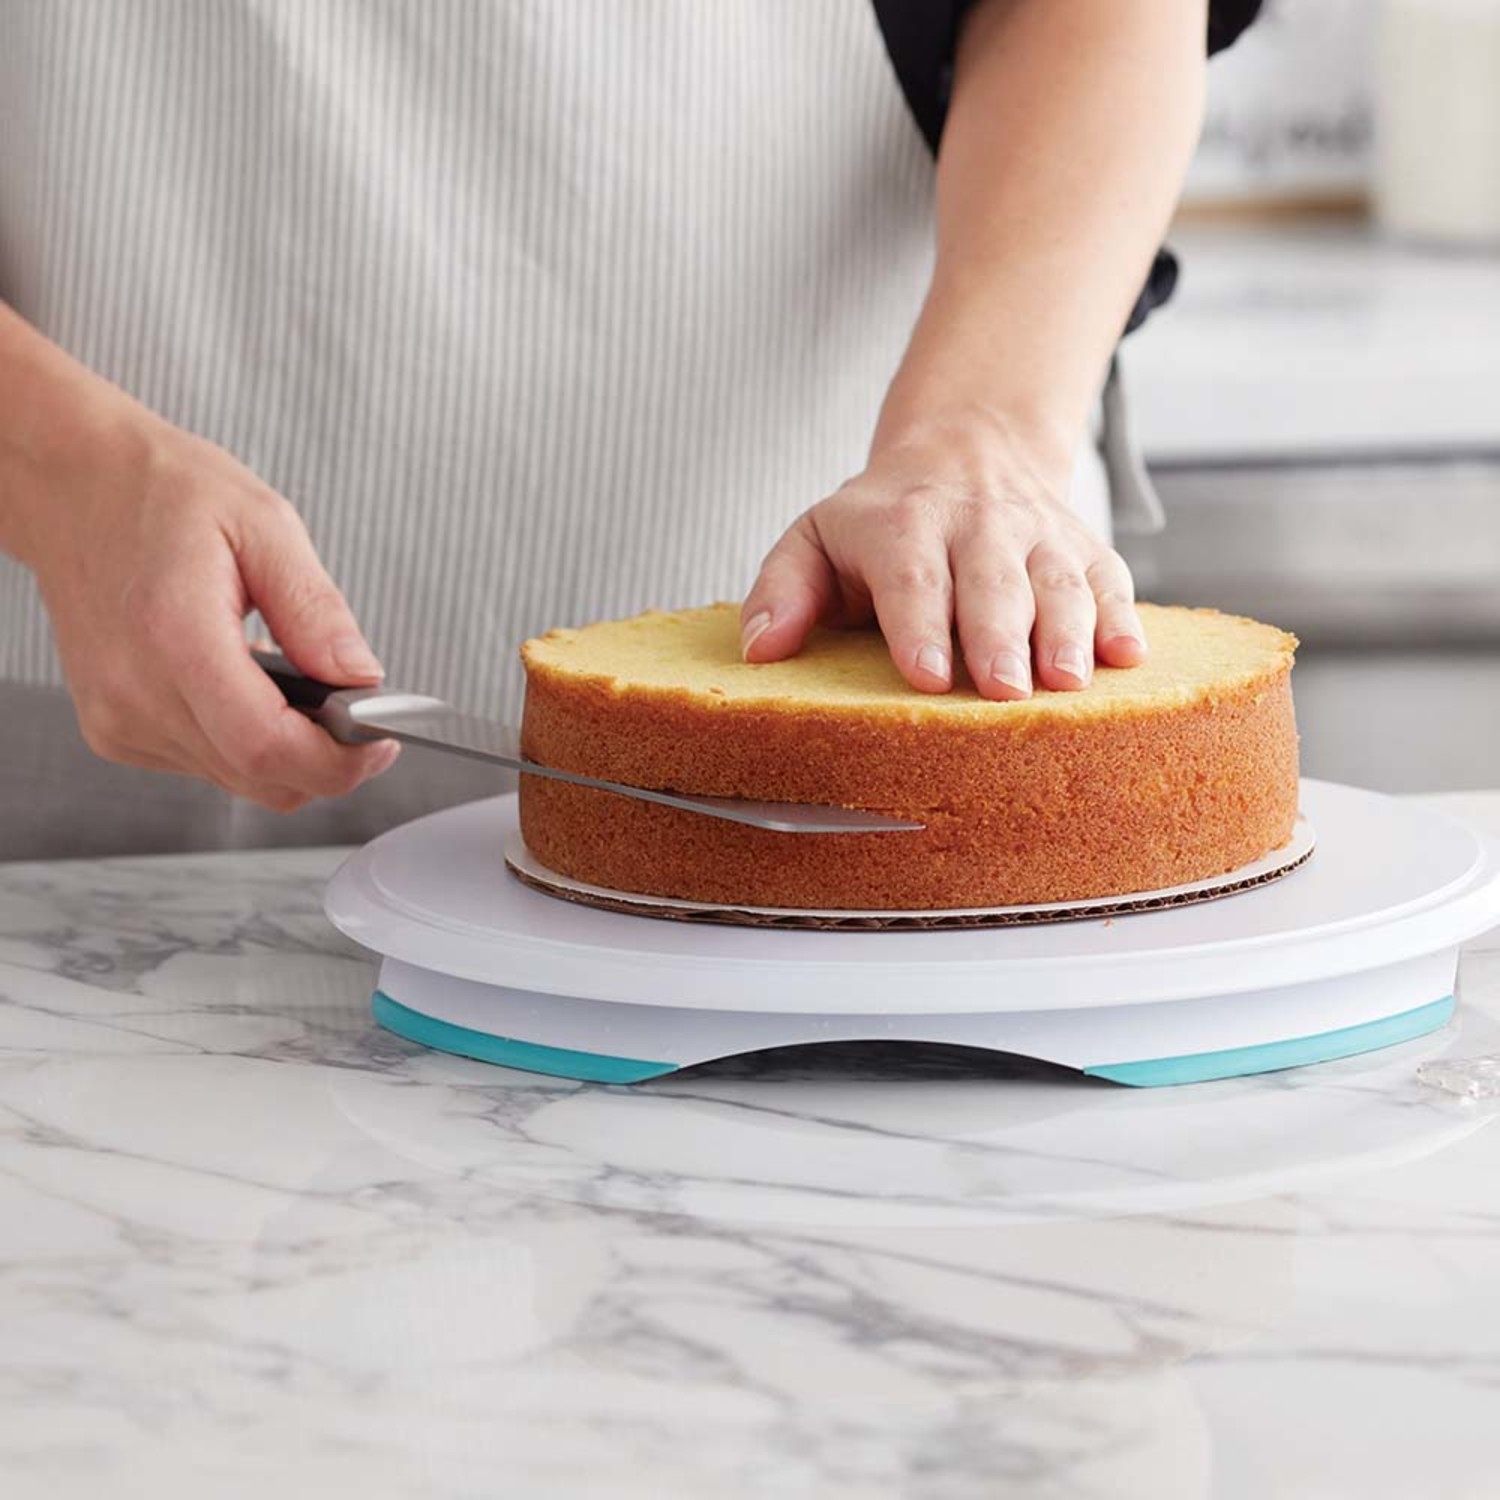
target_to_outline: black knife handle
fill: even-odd
[[[335,740],[348,745],[358,745],[389,737],[386,733],[361,724],[351,711],[358,701],[384,696],[381,688],[340,688],[309,677],[301,672],[278,652],[252,646],[250,654],[280,691],[288,704],[324,729]]]
[[[251,656],[277,687],[290,706],[310,715],[323,708],[329,696],[338,689],[303,674],[280,653],[270,649],[251,647]]]

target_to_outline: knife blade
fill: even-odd
[[[281,692],[288,704],[314,721],[341,743],[354,744],[389,738],[507,767],[521,772],[593,788],[774,831],[825,834],[918,831],[925,825],[882,813],[844,807],[687,794],[637,787],[538,764],[522,755],[519,732],[512,726],[463,713],[438,698],[383,687],[340,689],[308,677],[277,652],[253,647],[250,654]]]

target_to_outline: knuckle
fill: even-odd
[[[239,494],[233,513],[233,530],[242,541],[253,543],[273,556],[284,555],[306,536],[306,528],[300,513],[294,504],[276,491],[256,481],[246,485]]]
[[[935,486],[926,485],[907,489],[890,503],[890,517],[899,534],[906,535],[934,526],[945,507],[951,503],[951,497]]]
[[[887,576],[888,587],[895,592],[903,594],[925,594],[935,592],[944,587],[944,580],[938,568],[930,563],[914,559],[904,559],[890,566]]]
[[[345,795],[356,788],[365,778],[365,761],[358,756],[342,757],[330,765],[311,769],[303,780],[305,788],[314,795],[324,797],[336,797]]]
[[[123,761],[127,754],[128,732],[131,716],[121,703],[111,698],[96,697],[81,705],[78,711],[78,722],[81,735],[89,749],[96,755],[106,760]]]
[[[1107,594],[1128,600],[1133,597],[1133,579],[1129,567],[1117,551],[1110,550],[1097,557],[1087,568],[1087,577],[1102,597]]]
[[[1025,577],[1013,568],[1002,565],[987,566],[979,562],[967,562],[961,566],[955,578],[956,585],[963,593],[989,597],[1018,595],[1028,587]]]
[[[944,497],[943,509],[955,530],[968,531],[980,528],[991,522],[1002,504],[1001,496],[979,489],[963,487],[948,492]]]
[[[280,525],[301,529],[303,525],[301,516],[295,505],[278,491],[259,481],[253,481],[244,487],[243,500],[253,517],[264,524]]]
[[[791,534],[790,530],[781,535],[776,541],[761,557],[752,591],[762,587],[767,574],[773,571],[783,564],[792,545],[790,541]]]
[[[1022,517],[1030,521],[1038,517],[1043,509],[1043,501],[1029,489],[1019,484],[1003,483],[975,498],[986,515],[997,515],[1013,519]]]
[[[275,519],[275,525],[282,545],[289,548],[303,548],[310,544],[310,534],[302,513],[294,502],[273,491],[265,503]]]
[[[1086,586],[1085,576],[1076,569],[1061,564],[1051,564],[1040,569],[1035,576],[1035,587],[1050,593],[1064,594],[1082,592]]]
[[[313,620],[340,606],[341,601],[338,592],[326,579],[303,574],[288,580],[282,607],[284,612],[290,614],[294,622]]]
[[[751,588],[742,605],[742,614],[746,619],[764,604],[767,597],[804,575],[815,560],[806,542],[784,536],[763,559]]]
[[[116,731],[106,723],[92,717],[85,717],[80,720],[80,731],[85,744],[93,754],[104,760],[117,761],[123,757],[123,746]]]
[[[253,780],[259,781],[268,780],[273,774],[285,771],[285,758],[283,745],[279,736],[269,733],[257,733],[243,741],[237,748],[236,761],[240,769]]]

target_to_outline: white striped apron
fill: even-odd
[[[520,714],[519,642],[554,625],[743,595],[766,549],[798,513],[861,468],[876,413],[926,289],[932,258],[932,163],[905,105],[866,0],[8,0],[0,9],[0,298],[85,363],[175,423],[220,443],[296,504],[394,682],[500,718]],[[29,575],[0,556],[0,687],[59,681],[45,618]],[[81,813],[79,775],[65,785],[43,725],[15,749],[38,783],[17,800],[38,826]],[[1077,467],[1075,502],[1099,528],[1109,526],[1103,461],[1090,444]],[[257,842],[266,823],[239,807],[223,842]],[[100,807],[131,799],[106,777],[103,769]]]
[[[860,468],[879,403],[919,305],[931,266],[931,166],[890,69],[868,0],[439,0],[8,0],[0,14],[0,297],[82,360],[173,421],[222,444],[295,503],[394,679],[496,715],[519,711],[518,642],[553,625],[743,594],[763,553],[797,513]],[[14,565],[0,563],[0,679],[49,680],[56,669],[34,590]]]

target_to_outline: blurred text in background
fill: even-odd
[[[1125,361],[1137,428],[1169,518],[1160,536],[1121,539],[1145,597],[1245,611],[1295,630],[1304,640],[1295,681],[1306,773],[1399,791],[1500,785],[1500,0],[1268,0],[1264,20],[1211,68],[1208,121],[1173,240],[1185,263],[1177,300],[1126,346]]]

